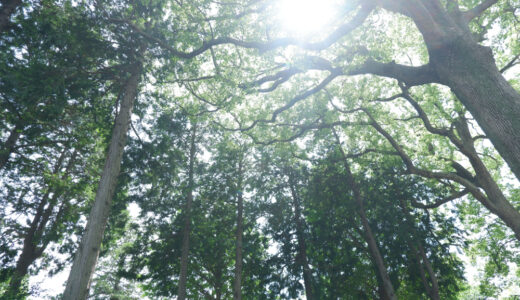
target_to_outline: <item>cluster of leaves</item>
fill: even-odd
[[[400,77],[384,72],[430,62],[431,47],[422,41],[420,24],[388,1],[380,1],[384,9],[357,0],[341,7],[343,14],[328,31],[304,41],[288,37],[274,20],[276,1],[151,0],[47,1],[21,3],[0,27],[0,176],[0,294],[5,298],[22,298],[34,293],[26,279],[43,270],[52,276],[71,263],[95,197],[113,126],[132,75],[139,78],[134,90],[139,92],[130,123],[129,137],[91,292],[93,299],[173,298],[178,294],[185,234],[190,236],[187,282],[188,299],[231,299],[237,268],[241,268],[241,292],[251,299],[295,299],[305,294],[314,299],[385,299],[385,272],[398,298],[407,299],[434,298],[454,299],[463,294],[466,284],[458,251],[476,262],[481,260],[479,294],[491,297],[518,283],[519,245],[518,211],[520,204],[518,183],[469,111],[473,110],[442,85],[417,83],[421,78]],[[518,89],[515,67],[519,59],[519,1],[502,0],[465,23],[474,40],[491,46],[500,71],[511,77],[510,86]],[[438,1],[453,17],[491,1]],[[242,239],[242,267],[237,260],[238,234]],[[241,206],[244,200],[242,231],[237,231]],[[396,81],[372,76],[355,76],[369,73],[391,77]],[[133,217],[128,209],[130,203],[139,210]],[[371,238],[376,241],[377,254],[369,245]],[[0,18],[6,7],[2,2]]]

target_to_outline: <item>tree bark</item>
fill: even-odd
[[[238,175],[239,181],[238,179],[237,204],[237,220],[236,237],[235,270],[235,274],[233,288],[233,300],[241,300],[242,298],[241,290],[242,278],[242,269],[243,261],[242,257],[243,245],[243,194],[242,190],[243,172],[243,154],[241,153],[241,157],[239,158]]]
[[[427,256],[423,246],[419,240],[416,248],[413,244],[413,238],[419,235],[416,229],[415,224],[411,219],[410,213],[403,199],[400,199],[400,205],[403,212],[405,216],[405,220],[408,225],[410,231],[410,235],[408,240],[408,244],[415,257],[418,264],[421,278],[426,291],[432,300],[440,300],[439,288],[437,276],[436,276],[430,261]],[[430,284],[428,284],[424,268],[425,268],[430,280]]]
[[[2,0],[1,3],[2,3],[2,7],[0,9],[0,34],[7,30],[10,24],[10,19],[12,15],[18,7],[22,4],[22,0]]]
[[[313,283],[312,274],[308,261],[307,254],[306,255],[307,249],[306,242],[304,234],[304,227],[301,209],[300,201],[296,190],[294,181],[291,174],[289,174],[289,182],[294,210],[294,217],[296,228],[296,234],[298,245],[298,252],[296,262],[301,265],[303,271],[303,275],[306,299],[310,300],[314,299]]]
[[[21,289],[22,281],[27,274],[29,266],[36,260],[35,254],[35,250],[33,245],[26,245],[24,241],[24,247],[22,253],[17,262],[16,267],[12,276],[9,283],[9,286],[4,296],[6,296],[8,300],[9,298],[14,299],[23,298],[23,292],[19,289]]]
[[[440,300],[439,288],[438,281],[430,261],[426,255],[423,245],[419,243],[418,248],[418,250],[430,279],[431,285],[430,293],[430,297],[434,300]]]
[[[59,195],[56,191],[53,194],[50,202],[49,199],[51,193],[50,186],[42,197],[36,209],[35,214],[27,231],[24,236],[22,252],[17,261],[14,273],[10,281],[6,295],[13,297],[19,296],[22,280],[27,275],[29,266],[38,258],[40,257],[44,250],[46,245],[38,249],[38,244],[42,237],[43,230],[48,220],[48,211],[54,207],[53,203],[55,203]],[[66,156],[66,149],[64,149],[59,156],[53,169],[52,174],[57,174],[61,168]],[[47,209],[44,208],[49,203]],[[69,161],[68,170],[71,162]]]
[[[7,163],[12,152],[13,152],[17,142],[21,134],[22,126],[18,124],[10,131],[10,133],[7,139],[3,145],[1,150],[0,151],[0,171],[4,168]]]
[[[193,200],[194,178],[194,169],[196,150],[196,143],[197,125],[196,121],[192,126],[190,141],[189,163],[188,178],[188,187],[185,208],[183,235],[181,254],[178,293],[178,300],[186,300],[186,292],[187,274],[188,266],[189,248],[191,225],[191,211]]]
[[[382,282],[382,286],[386,295],[388,299],[397,300],[394,289],[389,276],[385,265],[384,260],[380,252],[374,235],[372,231],[366,215],[364,210],[364,206],[362,201],[360,197],[354,196],[357,200],[356,200],[358,207],[359,205],[358,211],[365,234],[365,239],[366,241],[373,260],[379,273],[379,276]]]
[[[342,156],[344,165],[347,184],[351,187],[355,201],[358,207],[357,210],[359,216],[364,230],[364,236],[368,246],[370,254],[378,272],[378,276],[381,281],[385,296],[391,300],[397,300],[397,298],[382,256],[379,250],[378,245],[367,218],[364,208],[364,202],[358,185],[352,173],[345,153],[343,150],[338,135],[333,128],[333,132],[336,138],[340,152]]]
[[[124,87],[119,113],[116,117],[108,152],[93,206],[90,213],[86,229],[76,254],[63,296],[63,300],[73,300],[86,299],[89,291],[92,276],[96,265],[105,228],[107,223],[118,176],[120,171],[122,157],[128,129],[142,71],[142,64],[139,62],[132,67],[130,77]]]
[[[423,37],[428,50],[430,60],[429,66],[436,74],[436,81],[449,87],[473,116],[517,178],[520,180],[520,95],[505,79],[496,66],[491,49],[480,45],[474,37],[468,26],[469,19],[478,15],[456,11],[448,13],[439,0],[418,0],[412,5],[403,0],[380,0],[381,5],[390,10],[403,14],[412,18]],[[477,10],[480,14],[493,3]]]
[[[432,64],[441,78],[445,80],[455,94],[473,116],[517,178],[520,180],[520,96],[503,77],[496,66],[490,49],[483,47],[472,41],[470,36],[464,36],[455,40],[450,44],[432,53]]]

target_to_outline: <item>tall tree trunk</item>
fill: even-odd
[[[186,300],[186,292],[187,274],[188,266],[189,248],[191,225],[191,212],[193,200],[194,178],[194,169],[196,150],[196,137],[198,124],[195,122],[192,126],[190,141],[189,166],[188,175],[188,186],[187,197],[185,206],[183,236],[181,254],[178,293],[178,300]]]
[[[440,300],[439,288],[437,276],[436,276],[430,261],[427,256],[421,241],[417,241],[417,247],[413,245],[414,236],[415,237],[419,236],[415,224],[412,220],[410,213],[403,199],[400,199],[400,205],[403,212],[405,216],[406,223],[408,224],[408,228],[410,232],[410,236],[408,240],[408,244],[419,266],[420,275],[424,286],[427,293],[432,300]],[[428,275],[430,284],[428,282],[425,272],[424,267]]]
[[[3,145],[0,151],[0,170],[4,168],[7,163],[12,152],[13,152],[17,142],[21,134],[22,126],[18,124],[10,131],[10,133],[7,139]]]
[[[416,248],[413,244],[410,238],[407,241],[408,246],[411,250],[412,254],[414,257],[417,264],[417,268],[418,268],[422,283],[427,295],[432,299],[433,299],[432,294],[432,289],[428,281],[426,274],[426,272],[422,263],[422,260]]]
[[[120,171],[122,157],[128,129],[142,71],[142,63],[137,63],[132,67],[130,77],[124,87],[119,113],[116,117],[108,152],[103,171],[97,191],[94,203],[90,213],[86,229],[75,257],[73,265],[70,272],[63,298],[65,300],[87,299],[92,276],[96,265],[105,228],[107,223],[118,176]]]
[[[382,286],[387,297],[392,300],[396,300],[397,298],[392,284],[385,265],[384,260],[379,250],[379,247],[372,231],[366,215],[364,210],[364,206],[361,198],[355,195],[356,200],[358,207],[359,205],[358,211],[364,231],[367,244],[373,260],[379,273],[380,280],[382,281]]]
[[[18,260],[13,274],[9,283],[9,287],[4,295],[8,299],[14,299],[23,298],[23,292],[21,289],[22,281],[27,274],[29,266],[36,260],[35,253],[35,247],[32,245],[26,245],[24,242],[24,247],[21,255]]]
[[[304,227],[302,215],[300,201],[296,189],[294,181],[291,174],[289,174],[289,182],[294,210],[294,217],[296,228],[296,233],[298,245],[297,263],[300,264],[303,270],[303,275],[306,299],[310,300],[314,299],[312,273],[308,263],[306,242],[304,234]]]
[[[354,199],[358,207],[357,209],[364,231],[364,235],[373,261],[379,274],[378,278],[380,279],[386,296],[391,300],[397,300],[397,298],[382,256],[379,250],[379,246],[378,245],[367,218],[364,207],[364,202],[358,185],[351,171],[347,157],[341,145],[339,137],[334,129],[333,131],[341,154],[343,159],[347,184],[349,185],[353,192]]]
[[[436,276],[430,261],[426,255],[423,245],[420,242],[418,245],[418,250],[430,279],[431,285],[430,293],[430,297],[434,300],[440,300],[441,298],[440,299],[438,280]]]
[[[241,300],[242,298],[241,290],[242,280],[242,269],[243,261],[242,257],[243,245],[243,193],[242,189],[243,181],[243,153],[240,153],[241,157],[239,158],[238,175],[238,181],[237,188],[238,186],[237,197],[237,218],[236,237],[235,270],[235,274],[233,288],[233,300]]]
[[[10,281],[9,287],[6,293],[10,296],[14,297],[20,293],[21,284],[24,277],[27,275],[29,266],[38,258],[41,256],[45,248],[43,247],[38,249],[38,244],[42,237],[42,230],[39,228],[44,228],[48,220],[49,210],[54,207],[53,203],[55,203],[59,195],[56,191],[52,194],[52,198],[48,201],[51,194],[50,186],[43,196],[42,196],[30,225],[25,234],[24,237],[22,252],[17,261],[14,273]],[[53,169],[52,174],[58,174],[66,157],[66,149],[64,149],[59,156]],[[71,163],[69,160],[68,170]],[[47,209],[44,208],[49,203]]]
[[[9,28],[10,23],[10,19],[12,15],[15,11],[17,7],[18,7],[22,4],[22,0],[1,0],[2,7],[0,9],[0,34],[1,34]]]

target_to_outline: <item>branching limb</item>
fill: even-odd
[[[272,75],[268,75],[254,81],[240,86],[242,88],[247,88],[255,86],[260,86],[265,83],[270,82],[274,82],[270,87],[263,89],[259,89],[258,92],[270,92],[276,89],[280,85],[287,81],[293,76],[297,74],[303,73],[309,70],[316,70],[329,71],[333,72],[334,68],[331,62],[327,60],[317,56],[307,56],[304,60],[305,68],[291,67],[280,71]]]
[[[426,65],[415,67],[397,64],[395,62],[387,63],[376,62],[376,61],[369,59],[363,64],[347,72],[347,75],[357,75],[370,74],[392,78],[404,83],[409,87],[431,83],[442,83],[440,79],[431,67],[430,65]]]
[[[499,1],[497,0],[485,0],[478,5],[471,9],[467,11],[463,12],[463,16],[466,21],[469,22],[475,18],[479,17],[481,15],[489,8],[493,5]]]
[[[430,209],[439,207],[442,205],[449,202],[462,197],[468,194],[470,190],[466,189],[465,189],[463,190],[455,193],[443,199],[439,200],[434,203],[430,204],[425,204],[418,202],[414,199],[412,199],[411,205],[417,208]]]
[[[190,59],[195,57],[215,46],[226,44],[230,44],[251,49],[256,49],[262,52],[273,50],[277,48],[292,45],[296,45],[304,49],[316,51],[326,49],[338,40],[363,24],[364,21],[368,16],[374,7],[372,3],[366,3],[361,6],[358,12],[351,21],[337,28],[336,30],[323,40],[318,42],[303,42],[299,39],[295,38],[282,38],[266,42],[244,41],[229,37],[222,37],[204,41],[200,47],[190,52],[186,52],[180,51],[171,46],[164,40],[152,35],[139,27],[130,20],[124,19],[110,19],[111,22],[116,23],[126,24],[134,31],[150,41],[155,43],[175,56],[179,58]]]
[[[516,55],[512,60],[503,67],[500,69],[500,73],[503,73],[509,69],[520,63],[520,59],[519,61],[520,55]]]
[[[460,176],[455,173],[447,172],[436,172],[417,168],[411,159],[403,148],[399,144],[386,130],[382,128],[372,115],[367,109],[363,108],[363,110],[367,115],[370,118],[372,127],[387,139],[387,140],[397,152],[403,161],[409,173],[418,175],[424,177],[434,179],[444,179],[453,181],[458,183],[468,188],[471,193],[476,197],[483,197],[484,201],[488,203],[486,196],[481,192],[477,186],[467,179]]]
[[[432,125],[427,115],[419,104],[415,99],[413,99],[409,93],[408,89],[403,86],[401,86],[401,87],[403,91],[402,95],[404,99],[408,101],[416,111],[428,131],[434,134],[445,136],[447,136],[447,137],[452,134],[452,130],[447,128],[437,128]]]
[[[251,130],[259,124],[263,123],[265,124],[270,123],[274,123],[277,119],[278,115],[289,109],[299,102],[319,92],[325,88],[329,83],[337,77],[343,74],[340,68],[334,68],[328,76],[315,87],[304,92],[298,95],[291,99],[288,103],[281,107],[280,107],[273,112],[270,119],[259,119],[252,122],[249,126],[243,127],[241,126],[235,129],[231,128],[227,128],[222,125],[220,125],[224,130],[233,131],[240,131],[245,132]]]

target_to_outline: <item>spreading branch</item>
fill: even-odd
[[[355,75],[370,74],[392,78],[405,83],[409,87],[431,83],[442,83],[442,81],[431,67],[429,64],[417,67],[407,66],[395,63],[396,62],[385,63],[377,62],[370,59],[361,65],[347,72],[347,75]]]
[[[475,18],[476,18],[483,14],[490,7],[498,2],[498,0],[485,0],[478,5],[471,9],[467,11],[463,12],[463,16],[466,21],[469,22]]]
[[[503,67],[500,69],[500,73],[503,73],[514,66],[519,64],[520,62],[519,57],[520,59],[520,54],[518,55],[517,55]]]
[[[139,27],[130,20],[124,19],[110,19],[111,22],[128,25],[132,30],[152,42],[155,43],[175,56],[184,59],[191,59],[203,53],[213,47],[219,45],[230,44],[245,48],[254,49],[264,52],[278,48],[292,45],[296,45],[303,49],[312,50],[316,51],[326,49],[338,40],[351,32],[358,27],[361,26],[374,7],[372,3],[367,3],[362,5],[358,12],[350,21],[340,26],[327,37],[319,42],[313,42],[303,41],[297,38],[281,38],[266,42],[244,41],[229,37],[225,37],[213,38],[203,42],[200,47],[190,52],[186,52],[180,51],[171,46],[168,42],[149,33]]]
[[[464,190],[454,193],[447,197],[430,204],[425,204],[418,202],[414,199],[412,199],[411,203],[413,207],[425,209],[430,209],[439,207],[444,204],[467,195],[470,191],[467,189],[462,189]]]

